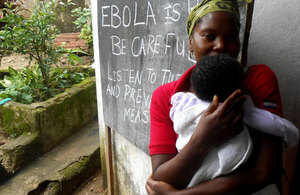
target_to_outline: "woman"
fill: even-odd
[[[173,129],[173,124],[169,116],[170,104],[170,98],[176,91],[190,91],[189,77],[193,68],[192,66],[179,80],[162,86],[155,90],[152,97],[150,112],[151,121],[150,152],[152,164],[152,172],[153,176],[147,181],[146,187],[148,194],[221,194],[235,193],[240,194],[252,193],[275,181],[279,181],[281,172],[281,141],[272,136],[255,131],[250,131],[254,142],[254,150],[248,162],[234,172],[197,185],[197,186],[187,189],[185,188],[192,176],[203,160],[210,149],[223,143],[242,130],[242,110],[241,106],[245,100],[245,96],[238,90],[231,95],[219,108],[218,105],[218,98],[214,98],[213,102],[202,116],[192,137],[187,145],[178,154],[175,145],[177,137]],[[239,52],[240,46],[239,37],[239,17],[236,2],[228,0],[205,0],[192,10],[189,16],[187,24],[187,28],[189,36],[189,49],[195,56],[197,62],[204,56],[223,54],[227,54],[236,58]],[[276,77],[272,71],[265,65],[257,65],[249,68],[247,72],[243,90],[250,94],[254,102],[257,107],[267,109],[267,101],[271,101],[273,106],[268,108],[270,112],[281,115],[281,100]]]

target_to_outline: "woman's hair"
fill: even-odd
[[[202,100],[207,101],[212,101],[214,95],[218,95],[221,102],[222,102],[231,94],[237,89],[241,86],[243,79],[244,75],[243,73],[243,69],[241,65],[236,59],[224,54],[220,54],[218,55],[210,56],[206,56],[202,58],[199,62],[197,62],[196,66],[193,70],[190,78],[190,82],[195,92],[196,96]]]

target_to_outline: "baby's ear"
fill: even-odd
[[[192,86],[191,85],[190,92],[195,93],[194,87]]]

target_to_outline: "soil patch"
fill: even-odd
[[[34,62],[33,60],[30,64],[30,61],[26,55],[15,54],[11,54],[11,55],[3,57],[0,64],[0,69],[8,69],[8,67],[11,67],[17,70],[21,69],[21,68],[30,66],[34,66]],[[91,65],[93,62],[93,57],[91,56],[82,56],[80,57],[82,61],[81,63],[76,62],[75,65]],[[58,64],[52,66],[55,67],[65,67],[70,66],[72,65],[68,64],[68,60],[66,56],[62,56],[59,60]]]
[[[1,146],[9,142],[10,140],[8,135],[0,131],[0,146]]]
[[[98,170],[93,177],[88,180],[87,183],[86,183],[75,192],[74,195],[107,195],[107,190],[104,190],[102,186],[103,186],[103,184],[102,175],[100,170]]]

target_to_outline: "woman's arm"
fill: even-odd
[[[221,144],[239,132],[243,129],[242,116],[242,105],[246,97],[242,95],[240,90],[237,90],[218,108],[218,98],[215,98],[207,110],[203,114],[197,126],[195,131],[187,145],[177,154],[159,154],[151,156],[152,163],[153,177],[154,180],[163,181],[172,185],[179,189],[185,188],[193,175],[205,157],[207,152],[213,147]]]
[[[175,188],[167,183],[159,181],[155,181],[150,177],[148,181],[146,187],[148,194],[153,195],[165,195],[169,194],[176,195],[176,193],[182,195],[209,194],[211,195],[224,194],[249,194],[261,189],[267,185],[275,182],[279,180],[282,172],[281,161],[281,141],[275,137],[256,131],[251,131],[254,132],[253,137],[255,147],[252,155],[246,164],[242,165],[239,169],[232,173],[224,176],[219,177],[214,179],[197,185],[191,188],[180,190],[175,189]]]

